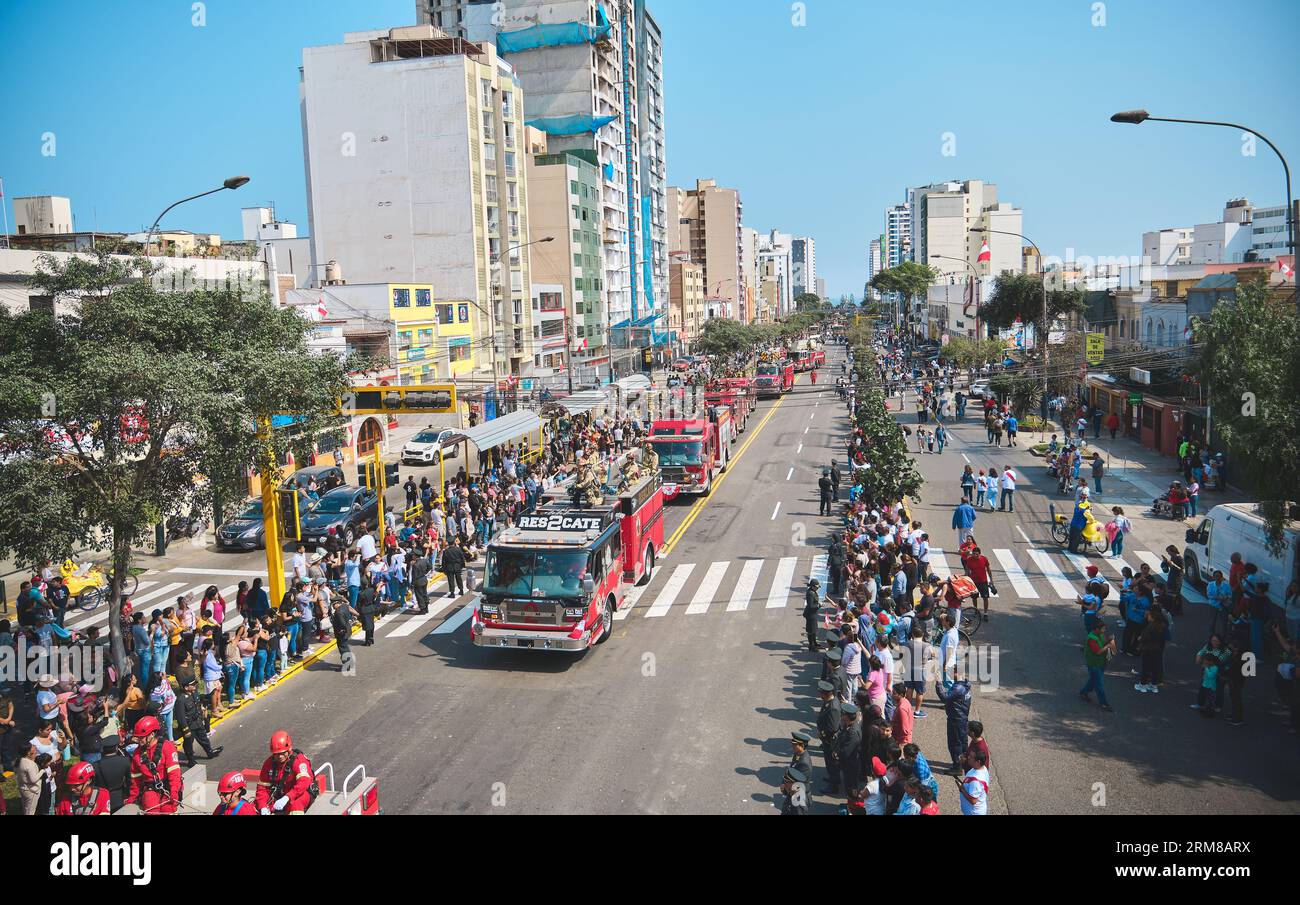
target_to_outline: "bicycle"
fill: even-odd
[[[61,570],[71,598],[76,608],[84,612],[90,612],[97,608],[106,596],[112,586],[113,571],[103,572],[95,564],[83,564],[79,569],[70,560],[66,562]],[[134,594],[138,588],[138,570],[129,570],[123,579],[121,594],[128,597]]]

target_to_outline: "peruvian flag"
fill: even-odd
[[[983,240],[977,260],[977,262],[987,262],[991,260],[991,252],[987,240]]]
[[[327,317],[329,313],[325,303],[324,295],[323,294],[319,297],[316,312],[319,318],[323,320]]]
[[[1277,262],[1278,268],[1281,272],[1284,281],[1292,278],[1294,269],[1279,258]]]

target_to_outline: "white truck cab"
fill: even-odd
[[[1186,576],[1201,586],[1211,579],[1215,570],[1221,570],[1226,578],[1230,573],[1232,553],[1240,553],[1243,562],[1256,564],[1259,579],[1269,583],[1268,597],[1275,603],[1281,603],[1290,582],[1300,577],[1300,523],[1289,519],[1284,528],[1284,547],[1280,555],[1275,556],[1268,550],[1264,522],[1255,504],[1220,504],[1210,509],[1195,527],[1186,531],[1184,553]]]

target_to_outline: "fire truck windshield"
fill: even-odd
[[[659,459],[659,465],[664,466],[674,466],[697,465],[701,464],[701,453],[702,443],[698,441],[655,441],[651,444]]]
[[[777,365],[770,363],[762,363],[758,365],[756,374],[761,375],[774,375],[778,373]]]
[[[587,569],[588,555],[587,551],[564,550],[551,550],[539,551],[520,549],[497,548],[488,550],[484,592],[488,594],[519,597],[578,597],[581,593],[581,575]]]

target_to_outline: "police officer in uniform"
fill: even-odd
[[[805,596],[805,605],[802,612],[804,619],[809,651],[815,652],[819,649],[818,638],[818,627],[817,623],[821,608],[819,593],[819,581],[814,578],[809,581]]]
[[[796,767],[790,767],[784,775],[781,791],[785,798],[781,812],[783,816],[790,815],[808,815],[808,776]]]
[[[834,685],[827,681],[823,680],[818,682],[818,692],[822,703],[817,722],[818,729],[827,777],[827,793],[838,794],[840,777],[838,762],[838,750],[837,739],[841,722],[841,707]]]
[[[428,612],[428,580],[432,567],[428,556],[418,554],[411,563],[410,580],[417,606],[417,612],[425,616]],[[371,622],[370,636],[373,637],[373,618]]]
[[[813,769],[810,756],[808,752],[808,746],[811,740],[811,734],[805,730],[796,730],[791,733],[792,757],[788,767],[800,770],[804,775],[810,785],[813,777]]]
[[[832,486],[829,469],[824,469],[818,483],[820,495],[820,502],[819,515],[828,516],[832,514],[833,505]]]
[[[208,731],[207,720],[202,701],[196,690],[197,684],[191,672],[183,678],[182,694],[178,698],[175,711],[182,736],[182,746],[188,767],[194,767],[197,762],[194,756],[194,746],[196,741],[210,760],[221,754],[222,747],[212,747]]]
[[[833,498],[838,500],[838,494],[842,476],[833,460],[830,465],[829,476],[832,487]]]
[[[844,690],[843,677],[839,669],[842,659],[842,652],[839,647],[832,647],[824,653],[822,679],[831,683],[835,690],[837,697],[843,698]]]
[[[841,709],[841,727],[837,739],[837,754],[842,794],[851,799],[861,787],[861,725],[858,720],[858,707],[852,701],[843,705]]]

